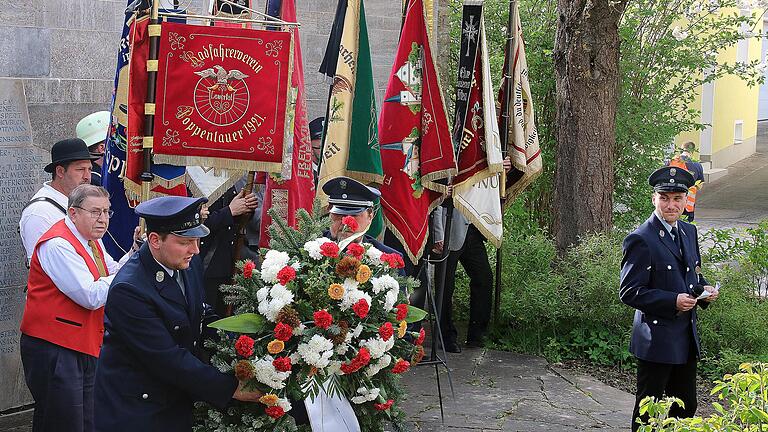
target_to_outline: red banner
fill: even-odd
[[[442,201],[441,191],[445,189],[437,181],[457,172],[449,125],[432,55],[422,0],[409,0],[395,61],[390,76],[379,122],[379,138],[384,175],[384,181],[381,187],[381,201],[387,225],[400,240],[411,260],[415,263],[422,253],[428,236],[428,213]]]
[[[277,179],[272,176],[266,179],[266,187],[263,206],[260,242],[260,247],[268,247],[270,238],[267,227],[272,223],[272,219],[266,211],[273,208],[290,226],[297,227],[296,210],[303,208],[311,213],[313,201],[315,195],[314,176],[312,168],[312,149],[309,132],[307,110],[304,85],[303,62],[298,28],[294,27],[291,31],[294,32],[294,67],[291,79],[292,92],[295,96],[295,100],[290,109],[294,109],[290,124],[292,134],[288,137],[293,144],[291,163],[286,169],[290,174],[290,179]],[[291,22],[296,22],[296,6],[294,0],[283,0],[280,15],[281,19]]]
[[[282,164],[284,139],[287,133],[286,110],[292,66],[292,36],[290,32],[199,26],[175,23],[162,23],[157,85],[153,151],[155,162],[179,165],[197,165],[220,168],[280,172]]]

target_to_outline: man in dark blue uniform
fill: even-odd
[[[220,408],[225,408],[232,399],[255,401],[261,394],[243,391],[235,376],[225,374],[199,360],[193,353],[200,344],[204,296],[202,265],[197,256],[199,239],[210,232],[201,222],[200,207],[206,198],[162,197],[147,201],[136,207],[136,213],[145,219],[148,235],[145,243],[116,276],[111,285],[105,308],[105,336],[96,372],[95,395],[95,416],[96,430],[105,432],[134,431],[151,432],[188,431],[192,430],[192,406],[194,401],[205,401]]]
[[[330,230],[324,234],[335,241],[340,241],[359,233],[367,230],[373,220],[374,214],[374,201],[380,197],[380,190],[365,185],[353,179],[341,176],[330,180],[323,185],[323,191],[329,198],[329,210],[331,221]],[[401,253],[368,235],[359,236],[362,242],[371,244],[376,248],[385,253],[396,253],[402,257]],[[359,229],[354,233],[341,230],[343,216],[353,216],[358,224]],[[404,275],[402,268],[400,272]]]
[[[701,352],[696,326],[696,305],[705,308],[718,297],[718,292],[701,275],[701,261],[696,226],[679,220],[685,206],[687,191],[694,182],[693,176],[683,168],[665,167],[654,172],[649,178],[649,183],[654,189],[652,200],[655,210],[645,223],[625,238],[623,246],[624,254],[622,262],[620,290],[619,295],[622,302],[636,309],[629,351],[637,357],[637,390],[631,430],[638,430],[639,404],[647,396],[661,398],[665,395],[680,398],[686,406],[673,408],[669,415],[677,417],[692,417],[697,409],[696,390],[696,365]]]

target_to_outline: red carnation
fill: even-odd
[[[292,365],[290,357],[286,356],[282,357],[278,357],[273,360],[273,365],[277,371],[282,372],[286,372],[291,371]]]
[[[404,263],[403,259],[401,255],[397,253],[391,253],[389,254],[382,254],[380,258],[381,262],[386,262],[390,268],[404,268]]]
[[[393,399],[389,399],[384,403],[374,403],[374,408],[377,410],[381,411],[385,411],[387,410],[393,405],[394,401]]]
[[[283,285],[286,285],[296,277],[296,273],[295,269],[291,266],[285,266],[278,272],[277,277],[278,282]]]
[[[397,374],[398,374],[402,373],[406,371],[410,368],[410,363],[403,359],[399,359],[392,369],[392,373]]]
[[[408,305],[406,304],[399,304],[395,307],[397,308],[397,312],[396,317],[397,321],[401,321],[405,320],[408,314]]]
[[[325,242],[320,246],[321,254],[328,257],[334,258],[338,256],[339,252],[339,248],[337,244],[333,242]]]
[[[363,246],[358,243],[354,242],[348,245],[346,249],[348,254],[353,256],[358,259],[360,259],[365,252],[365,250]]]
[[[235,348],[237,353],[242,357],[247,358],[254,354],[254,340],[246,335],[241,335],[237,340],[235,344]]]
[[[248,279],[252,278],[252,274],[254,269],[255,269],[256,265],[253,261],[247,259],[243,267],[243,276]]]
[[[364,319],[367,315],[369,311],[369,306],[366,300],[364,299],[360,299],[359,301],[352,306],[352,308],[354,312],[360,319]]]
[[[362,347],[354,358],[347,363],[341,364],[341,371],[345,374],[350,374],[355,372],[369,364],[370,360],[370,354],[366,347]]]
[[[275,326],[274,330],[274,334],[276,339],[281,341],[286,342],[293,336],[293,329],[290,325],[280,322]]]
[[[316,326],[323,329],[328,329],[332,323],[333,319],[332,315],[325,310],[319,310],[313,313],[314,322]]]
[[[378,329],[379,334],[384,341],[388,341],[393,335],[394,334],[394,330],[392,325],[390,322],[386,322],[380,326],[379,331]]]
[[[425,339],[425,332],[424,328],[421,328],[418,336],[414,343],[415,345],[420,346],[422,345]]]
[[[359,226],[357,220],[352,216],[346,216],[342,218],[342,224],[346,226],[350,231],[354,232],[358,230]]]
[[[274,419],[278,419],[284,415],[285,413],[284,409],[282,407],[275,405],[276,406],[272,406],[265,408],[265,412],[266,414]]]

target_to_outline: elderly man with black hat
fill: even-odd
[[[646,397],[679,397],[684,403],[684,407],[674,406],[669,415],[677,417],[692,417],[697,409],[696,388],[696,365],[701,352],[697,328],[697,306],[705,308],[718,297],[718,291],[705,280],[701,272],[702,266],[696,227],[679,219],[685,207],[687,191],[694,182],[693,176],[686,170],[674,167],[663,167],[651,174],[648,181],[654,190],[652,197],[655,211],[640,227],[626,237],[623,244],[623,255],[619,296],[622,302],[636,309],[629,351],[637,358],[637,390],[631,430],[638,430],[639,404]]]
[[[68,196],[78,185],[90,183],[91,179],[91,161],[98,158],[90,154],[84,141],[77,138],[60,140],[54,144],[51,150],[51,162],[44,167],[45,172],[52,174],[52,179],[44,183],[42,187],[25,206],[19,222],[19,230],[23,244],[26,250],[27,262],[31,259],[36,245],[41,236],[57,222],[63,219],[67,215]]]
[[[323,185],[323,191],[328,196],[331,224],[326,236],[336,241],[340,241],[355,235],[355,241],[368,243],[385,253],[397,253],[402,256],[398,251],[385,245],[374,238],[365,234],[373,220],[375,202],[380,196],[380,190],[367,186],[351,178],[341,176],[330,180]],[[353,232],[342,230],[342,221],[345,216],[353,216],[359,228]]]
[[[189,432],[192,428],[193,401],[204,401],[223,409],[233,400],[256,401],[261,393],[246,391],[234,376],[222,373],[194,355],[201,343],[204,294],[202,264],[199,258],[199,240],[210,232],[202,223],[201,206],[208,199],[166,196],[143,202],[134,211],[146,221],[147,239],[136,254],[124,266],[112,282],[105,308],[105,337],[96,373],[95,395],[96,399],[95,430],[104,432],[137,431]]]

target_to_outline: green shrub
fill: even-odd
[[[760,363],[752,365],[747,363],[740,366],[741,372],[731,375],[725,375],[722,380],[716,381],[712,394],[716,394],[721,402],[712,403],[716,412],[707,418],[697,417],[683,419],[669,418],[669,412],[674,404],[682,405],[682,401],[676,398],[666,398],[659,401],[652,398],[646,398],[641,402],[640,413],[649,415],[649,420],[639,427],[639,432],[670,432],[675,431],[698,432],[721,431],[768,431],[768,365]]]

